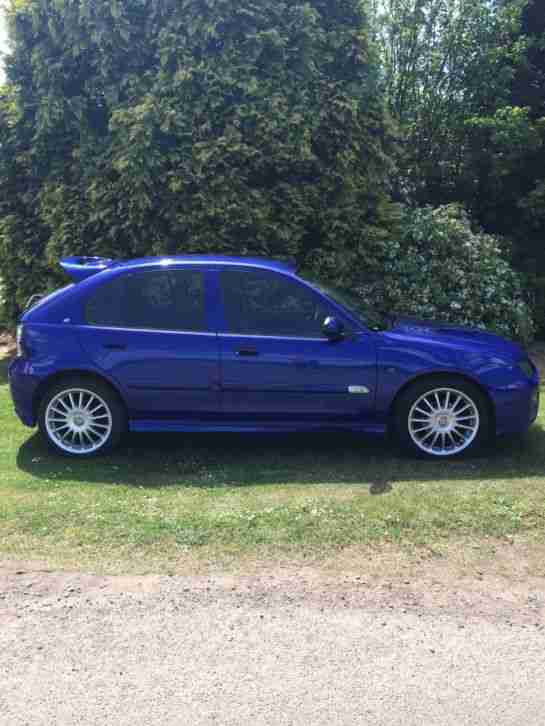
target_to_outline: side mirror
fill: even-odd
[[[336,318],[332,316],[327,316],[322,325],[322,331],[325,336],[331,341],[338,340],[342,339],[344,335],[344,327],[342,323]]]

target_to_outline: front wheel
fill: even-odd
[[[114,392],[106,385],[100,382],[83,378],[70,378],[56,384],[46,392],[41,402],[38,419],[40,431],[53,449],[62,454],[84,458],[108,451],[117,444],[126,427],[124,411]]]
[[[398,437],[404,447],[413,453],[430,458],[443,457],[454,457],[467,452],[477,450],[490,436],[490,418],[488,404],[483,393],[475,386],[468,382],[446,377],[421,381],[412,386],[403,393],[396,408],[395,425]]]

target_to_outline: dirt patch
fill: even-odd
[[[537,573],[544,571],[545,544],[489,542],[473,551],[466,548],[453,549],[445,556],[421,552],[407,553],[391,548],[360,550],[354,548],[326,561],[311,563],[255,562],[242,572],[136,576],[103,576],[74,572],[51,571],[38,562],[15,562],[0,564],[0,614],[13,615],[21,606],[25,609],[77,608],[81,605],[128,598],[156,598],[168,593],[189,602],[210,603],[226,599],[256,603],[261,606],[290,604],[323,607],[388,609],[421,614],[436,612],[471,618],[482,618],[529,624],[545,629],[545,577]]]

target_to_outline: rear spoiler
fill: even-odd
[[[68,274],[71,279],[75,282],[81,281],[112,266],[117,261],[113,259],[100,257],[79,257],[70,257],[64,258],[60,261],[60,265],[64,272]]]

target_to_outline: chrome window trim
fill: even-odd
[[[292,341],[297,340],[301,341],[322,342],[329,342],[329,339],[325,336],[317,338],[313,337],[287,336],[256,334],[234,333],[225,333],[221,332],[218,333],[219,337],[230,338],[268,339],[275,340],[283,340]]]
[[[114,331],[117,332],[127,332],[150,333],[194,335],[202,336],[217,337],[217,333],[209,331],[200,331],[182,330],[170,329],[148,328],[132,328],[120,326],[110,326],[98,325],[90,323],[84,323],[78,327],[86,329]]]

